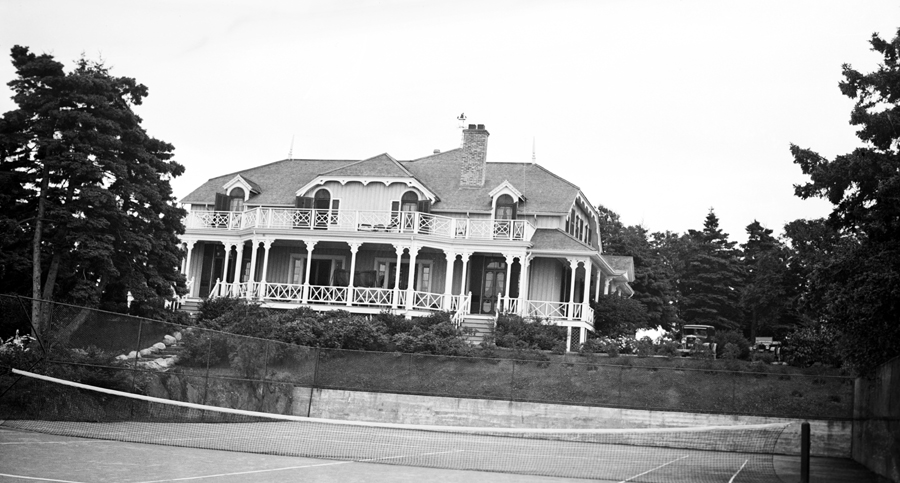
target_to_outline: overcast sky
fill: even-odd
[[[837,90],[843,62],[867,72],[880,61],[867,42],[873,31],[891,39],[900,25],[900,4],[894,1],[693,0],[483,1],[179,1],[0,0],[0,79],[3,85],[15,76],[7,54],[15,43],[53,55],[70,69],[83,51],[91,59],[104,59],[115,75],[132,77],[149,87],[150,96],[137,109],[150,135],[173,144],[187,173],[172,183],[179,199],[209,178],[287,158],[293,142],[293,158],[362,159],[386,152],[403,161],[459,146],[458,114],[465,112],[469,123],[485,124],[490,133],[489,162],[529,162],[535,145],[538,163],[579,186],[593,204],[602,204],[619,213],[626,224],[641,224],[652,231],[700,229],[710,207],[715,209],[723,229],[739,242],[746,241],[745,227],[755,219],[778,233],[788,220],[826,216],[830,205],[820,200],[803,201],[793,196],[793,184],[805,181],[788,150],[791,142],[831,158],[860,145],[848,120],[853,103]],[[0,112],[15,108],[5,84],[0,91]]]

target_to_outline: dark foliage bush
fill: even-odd
[[[495,331],[496,344],[500,347],[513,348],[520,347],[523,343],[525,347],[542,350],[553,350],[560,342],[565,343],[566,339],[566,327],[544,324],[538,319],[528,320],[516,315],[499,315]]]
[[[197,325],[207,327],[204,323],[218,318],[224,315],[240,311],[242,309],[246,309],[250,304],[244,299],[229,297],[206,298],[198,307],[199,312],[196,321]]]
[[[736,357],[731,357],[743,360],[749,360],[751,351],[750,343],[741,333],[734,331],[722,331],[716,333],[714,341],[717,345],[716,350],[717,357],[723,358],[726,345],[731,344],[735,346],[735,353]]]
[[[838,344],[838,333],[827,326],[808,326],[800,328],[785,336],[782,346],[786,359],[791,365],[803,367],[818,363],[835,366],[841,366],[841,361]]]

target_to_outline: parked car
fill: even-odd
[[[704,346],[708,346],[711,350],[714,358],[715,357],[716,347],[714,340],[716,332],[715,327],[707,325],[685,325],[682,332],[680,352],[684,355],[688,355],[694,349],[697,344]]]

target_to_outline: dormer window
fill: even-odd
[[[500,220],[511,220],[516,219],[517,211],[517,204],[511,196],[507,194],[504,194],[497,198],[494,218]]]
[[[245,196],[245,191],[241,188],[238,187],[231,190],[229,197],[229,211],[236,212],[241,212],[243,211]]]
[[[401,201],[401,205],[400,210],[406,212],[413,212],[417,211],[418,205],[418,197],[416,193],[412,191],[408,191],[403,194]]]

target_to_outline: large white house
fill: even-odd
[[[487,163],[488,132],[483,125],[469,125],[463,132],[462,147],[409,161],[398,161],[386,153],[362,160],[288,159],[209,179],[181,201],[189,211],[183,239],[187,255],[183,268],[189,283],[188,301],[227,295],[245,297],[272,308],[292,308],[303,305],[319,310],[340,309],[362,314],[390,310],[409,315],[423,315],[440,309],[453,312],[457,320],[490,319],[503,311],[538,317],[569,327],[570,339],[584,340],[585,331],[592,330],[593,314],[588,301],[610,292],[631,296],[632,258],[603,255],[598,228],[598,213],[578,187],[534,163]]]

